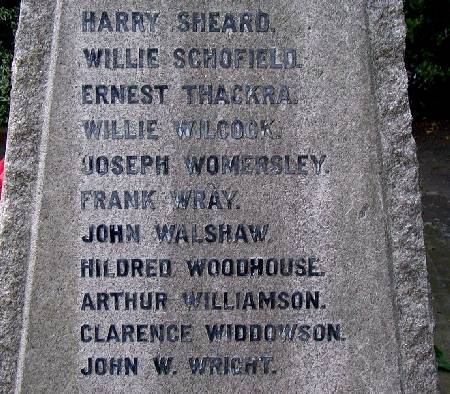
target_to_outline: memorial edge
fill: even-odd
[[[41,152],[41,139],[44,132],[44,119],[53,35],[53,21],[57,2],[50,0],[25,0],[21,2],[19,23],[16,35],[15,52],[13,64],[11,103],[7,146],[5,182],[0,210],[0,371],[0,393],[14,393],[23,323],[23,310],[28,269],[32,251],[32,235],[37,229],[33,227],[33,221],[36,214],[35,209],[38,199],[38,175]]]
[[[375,118],[380,141],[384,213],[386,222],[388,258],[392,261],[392,280],[397,341],[399,345],[399,364],[402,393],[439,393],[439,388],[433,343],[434,327],[434,318],[431,303],[431,291],[428,280],[423,230],[421,195],[419,186],[418,165],[415,142],[412,136],[411,117],[408,95],[408,82],[404,60],[406,32],[402,0],[367,0],[367,23],[375,107]]]

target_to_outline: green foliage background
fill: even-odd
[[[8,119],[9,109],[9,101],[11,78],[11,65],[13,58],[13,50],[14,34],[16,29],[18,16],[19,12],[18,1],[8,3],[0,5],[0,90],[0,124],[6,124]]]
[[[409,77],[409,91],[412,111],[415,117],[426,117],[434,119],[450,119],[449,93],[450,83],[450,0],[404,0],[407,29],[407,42],[405,59]]]
[[[450,69],[449,65],[450,53],[449,31],[450,27],[450,0],[404,0],[407,29],[407,46],[405,58],[410,82],[409,92],[412,111],[415,118],[450,119],[449,101],[448,97],[450,86]],[[13,55],[13,48],[14,36],[19,10],[20,0],[0,0],[0,124],[6,124],[8,119],[11,71],[10,71]]]

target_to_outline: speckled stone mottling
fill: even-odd
[[[433,319],[429,298],[415,148],[411,133],[404,55],[404,19],[401,1],[323,0],[263,2],[222,0],[162,1],[131,0],[125,3],[111,0],[23,0],[17,37],[6,172],[0,223],[0,393],[268,393],[346,393],[409,394],[438,392],[433,346]],[[202,154],[231,155],[327,154],[322,174],[303,176],[189,176],[183,166],[183,155]],[[302,67],[295,70],[179,70],[172,68],[172,49],[209,46],[239,48],[286,47],[300,50]],[[325,276],[310,278],[259,277],[237,278],[213,277],[189,278],[183,260],[192,258],[318,256]],[[183,305],[180,294],[189,290],[221,292],[319,290],[323,310],[207,311],[191,312]],[[346,340],[331,342],[207,342],[204,323],[291,324],[340,323]],[[180,88],[184,84],[213,84],[221,83],[288,84],[299,99],[299,104],[272,106],[188,106]],[[270,223],[269,241],[259,244],[169,245],[157,242],[151,229],[157,223]],[[282,135],[278,140],[232,141],[180,141],[173,131],[173,119],[220,118],[270,119]],[[182,34],[171,27],[179,10],[204,11],[262,10],[269,13],[275,30],[265,34]],[[81,324],[164,323],[192,324],[194,342],[187,343],[92,344],[79,341]],[[171,158],[171,174],[164,177],[137,177],[83,176],[79,171],[81,158],[85,155],[168,154]],[[142,280],[137,278],[80,279],[79,264],[81,258],[116,258],[121,257],[170,257],[175,263],[173,277]],[[120,84],[167,83],[170,87],[165,105],[82,106],[80,99],[81,84]],[[84,34],[79,30],[82,10],[142,10],[150,8],[161,12],[156,34]],[[99,291],[166,291],[170,298],[169,309],[163,312],[133,311],[80,311],[82,293]],[[140,47],[159,47],[162,67],[150,70],[123,70],[87,69],[81,55],[83,47]],[[159,141],[86,141],[81,125],[84,119],[114,119],[157,118]],[[81,190],[135,190],[148,188],[157,190],[156,211],[81,211],[79,197]],[[187,362],[188,357],[207,356],[273,356],[276,374],[191,376]],[[172,188],[194,189],[203,187],[237,190],[240,209],[208,212],[177,211],[166,201]],[[79,240],[90,223],[141,223],[143,235],[141,244],[85,245]],[[81,376],[80,371],[89,357],[136,356],[142,368],[137,376]],[[174,356],[177,373],[166,377],[155,374],[152,359],[155,355]]]
[[[380,135],[383,170],[382,178],[384,187],[388,239],[393,271],[394,301],[397,312],[397,325],[400,347],[400,360],[402,383],[402,388],[405,393],[429,393],[438,392],[433,343],[434,318],[432,312],[431,297],[426,268],[426,259],[421,212],[421,201],[418,178],[418,166],[415,143],[411,134],[411,118],[407,93],[408,80],[404,66],[404,46],[405,28],[402,1],[372,1],[368,0],[368,21],[371,53],[373,65],[373,82],[375,94],[378,131]]]
[[[45,101],[52,32],[52,26],[54,1],[41,0],[39,1],[23,1],[21,5],[20,22],[16,37],[15,57],[13,67],[13,88],[11,96],[11,109],[7,147],[7,155],[6,182],[3,189],[3,197],[0,206],[0,329],[0,393],[11,393],[16,373],[17,360],[22,324],[22,311],[27,270],[30,253],[31,227],[33,211],[36,200],[36,181],[39,158],[39,151],[43,120],[43,105]]]

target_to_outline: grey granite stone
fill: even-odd
[[[15,58],[13,66],[13,89],[11,97],[11,112],[9,126],[7,161],[7,181],[4,185],[1,206],[0,233],[0,309],[1,313],[0,326],[0,392],[5,393],[12,391],[16,374],[21,329],[27,267],[30,257],[30,248],[32,237],[32,224],[37,186],[36,182],[39,159],[39,150],[43,124],[45,99],[52,33],[53,7],[52,1],[40,1],[38,2],[22,2],[20,23],[16,39]]]
[[[105,0],[55,1],[24,0],[22,6],[15,65],[5,191],[0,231],[1,349],[0,389],[6,393],[126,393],[259,392],[304,393],[438,393],[433,351],[433,321],[429,299],[414,142],[411,138],[406,75],[403,62],[404,25],[401,1],[282,1],[278,2],[190,1],[130,1],[125,4]],[[174,49],[209,48],[296,48],[299,68],[249,68],[246,52],[239,68],[175,68]],[[316,262],[309,275],[190,276],[187,261],[202,259],[295,259]],[[244,104],[202,104],[189,102],[185,85],[219,85],[246,85],[289,86],[290,103]],[[179,139],[173,123],[184,119],[266,120],[274,135],[253,139]],[[270,28],[265,32],[181,32],[176,17],[181,12],[216,12],[224,13],[263,12],[270,16]],[[115,260],[132,259],[171,259],[172,271],[168,277],[82,277],[82,266],[92,259],[107,260],[113,274]],[[94,48],[158,48],[159,68],[88,68],[83,50]],[[112,342],[89,340],[96,325],[103,337],[109,326],[140,325],[188,326],[190,333],[168,340]],[[87,139],[84,128],[85,121],[117,120],[119,129],[126,118],[134,128],[139,120],[156,120],[155,139]],[[202,155],[219,157],[248,156],[241,163],[259,163],[259,171],[249,172],[190,175],[184,158]],[[217,190],[224,209],[178,209],[171,200],[171,190],[204,190],[215,198]],[[139,226],[139,242],[85,242],[89,226],[103,230],[102,224]],[[147,84],[153,87],[153,103],[103,103],[94,86],[107,90],[106,99],[111,100],[109,85],[138,86],[137,97],[145,101],[150,90],[138,91]],[[262,340],[208,340],[206,324],[242,325],[249,330],[263,330]],[[121,294],[117,294],[117,309],[110,293],[161,293],[163,309],[125,309]],[[147,209],[121,209],[107,201],[116,189],[123,200],[125,191],[151,191]],[[158,240],[157,226],[185,224],[191,238],[195,226],[204,243]],[[143,156],[149,169],[146,174],[123,174],[115,156]],[[247,225],[238,242],[220,242],[209,233],[221,224]],[[207,292],[211,297],[208,307],[189,310],[182,295],[192,292]],[[102,172],[106,158],[111,165],[106,175],[82,172],[85,156],[99,157]],[[83,31],[82,17],[96,11],[96,31],[103,11],[105,32]],[[236,302],[237,293],[255,296],[255,307],[224,309]],[[279,325],[296,327],[295,339],[283,341],[280,332],[274,341],[270,335]],[[203,357],[219,366],[194,375],[190,362]],[[174,358],[168,375],[156,371],[154,358]],[[124,360],[119,377],[101,367],[115,358]],[[265,239],[253,243],[250,226],[267,226]],[[168,174],[156,172],[157,156],[169,156]],[[271,309],[257,302],[261,292],[268,297],[272,291],[277,296]],[[127,15],[130,32],[116,32],[117,20]],[[95,191],[105,193],[106,205],[93,206]],[[245,358],[258,363],[256,369],[235,366]],[[103,299],[108,293],[110,310],[97,310]],[[99,367],[90,374],[89,359]],[[285,155],[290,157],[292,167],[286,168]],[[208,170],[214,173],[214,157]]]

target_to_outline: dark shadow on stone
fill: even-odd
[[[418,157],[420,165],[425,243],[427,252],[428,269],[433,298],[433,303],[436,319],[435,345],[441,349],[447,357],[450,353],[450,224],[450,122],[421,122],[415,125],[415,132],[418,149]],[[450,393],[450,372],[439,371],[442,393]]]

